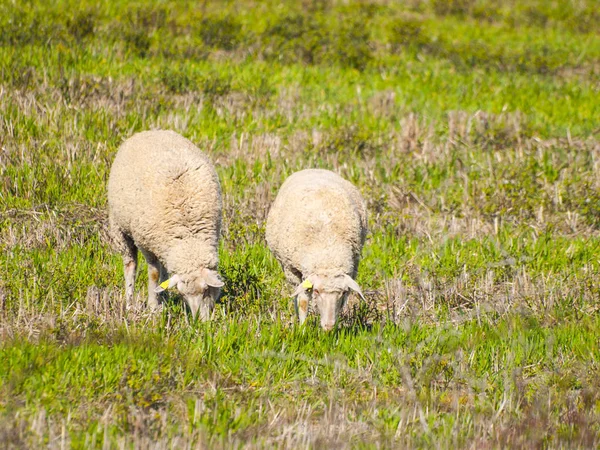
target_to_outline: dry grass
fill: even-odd
[[[438,2],[307,2],[303,5],[242,2],[227,4],[85,4],[78,10],[41,4],[0,7],[0,26],[9,30],[0,39],[0,282],[0,439],[9,448],[363,448],[594,448],[600,441],[599,289],[600,153],[597,124],[598,39],[590,25],[595,15],[592,3],[546,5],[538,2],[502,6],[480,1]],[[107,235],[105,186],[112,158],[120,142],[138,130],[172,128],[195,142],[215,162],[224,193],[224,221],[220,271],[227,284],[211,324],[191,322],[180,297],[173,295],[155,315],[145,309],[145,269],[141,268],[134,302],[125,304],[119,257],[112,252]],[[298,328],[284,277],[264,242],[264,219],[282,181],[294,171],[309,167],[331,168],[357,185],[368,203],[370,230],[358,277],[367,301],[351,298],[336,332],[322,334],[313,318]]]

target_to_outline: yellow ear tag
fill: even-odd
[[[159,286],[164,289],[167,289],[169,285],[170,279],[167,280],[161,283],[160,284]]]
[[[313,288],[313,284],[307,279],[306,280],[302,282],[301,286],[306,289],[311,289]]]

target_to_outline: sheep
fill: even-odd
[[[281,265],[287,280],[296,287],[292,295],[295,299],[295,305],[300,324],[304,323],[308,313],[309,301],[314,301],[320,314],[322,328],[327,331],[335,326],[339,313],[345,304],[349,291],[354,291],[364,298],[360,288],[355,280],[361,252],[367,234],[367,213],[365,203],[357,187],[331,171],[319,169],[309,169],[294,173],[282,185],[267,217],[266,238],[268,246]]]
[[[199,314],[201,320],[209,320],[223,283],[218,274],[218,246],[221,226],[222,204],[220,184],[214,167],[204,153],[188,140],[173,131],[157,130],[137,133],[127,140],[120,146],[111,168],[108,184],[108,201],[110,234],[115,248],[123,256],[126,300],[129,304],[133,300],[138,248],[144,256],[148,265],[148,307],[155,310],[159,305],[158,293],[175,286],[188,304],[194,318]]]

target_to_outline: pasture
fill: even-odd
[[[385,0],[145,1],[0,1],[0,443],[8,448],[406,448],[592,448],[600,446],[600,10],[598,1]],[[224,196],[224,225],[220,250],[220,272],[226,284],[211,323],[192,322],[179,296],[172,294],[160,312],[152,315],[145,308],[147,274],[142,260],[133,304],[125,305],[121,258],[111,248],[107,235],[106,181],[117,147],[134,132],[155,128],[176,130],[206,152],[217,168]],[[281,269],[265,245],[264,230],[266,215],[281,183],[292,173],[311,166],[333,170],[359,187],[368,204],[370,229],[357,278],[367,302],[351,301],[336,331],[323,333],[314,315],[300,328]]]

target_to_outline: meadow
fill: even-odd
[[[598,448],[600,441],[600,7],[599,1],[381,0],[91,1],[0,1],[0,443],[7,448]],[[211,323],[193,322],[178,295],[171,294],[158,314],[145,310],[146,269],[141,263],[134,304],[125,304],[121,258],[111,248],[107,232],[106,181],[117,147],[137,130],[174,129],[204,150],[217,167],[224,195],[224,224],[219,267],[226,286]],[[314,315],[300,328],[282,271],[265,244],[264,226],[269,207],[285,177],[309,166],[331,169],[357,185],[368,204],[370,229],[357,278],[367,302],[352,299],[336,330],[323,333]]]

